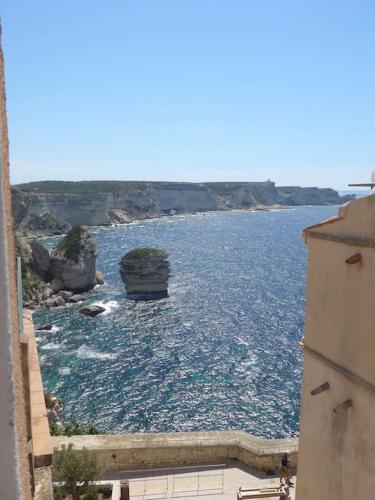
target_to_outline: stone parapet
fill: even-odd
[[[99,435],[63,437],[52,437],[53,446],[58,447],[72,443],[77,451],[87,448],[96,452],[102,466],[108,471],[129,470],[190,465],[220,463],[227,460],[238,460],[246,464],[262,470],[275,470],[280,464],[282,454],[288,452],[290,459],[290,465],[294,468],[297,464],[298,439],[272,440],[261,439],[241,431],[214,431],[212,432],[195,432],[140,434]]]
[[[53,451],[45,402],[43,386],[41,375],[35,338],[34,325],[32,319],[32,311],[24,310],[24,330],[23,328],[24,339],[28,345],[27,365],[28,371],[28,391],[29,398],[27,412],[30,416],[30,421],[33,464],[34,468],[50,466],[52,462],[52,453]]]

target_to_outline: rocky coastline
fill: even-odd
[[[17,253],[21,258],[23,266],[24,301],[27,308],[40,306],[55,307],[82,301],[84,292],[90,290],[97,284],[103,284],[103,278],[95,265],[98,249],[90,234],[81,226],[125,224],[142,220],[182,214],[215,211],[248,211],[280,209],[301,205],[318,205],[341,204],[350,200],[351,196],[340,197],[338,193],[331,189],[291,187],[277,187],[272,181],[247,183],[209,183],[203,184],[181,183],[103,181],[75,182],[48,181],[20,185],[12,188],[12,206],[16,238]],[[67,234],[50,254],[38,240],[41,236]],[[78,240],[82,251],[72,255],[68,253]],[[128,296],[138,295],[132,290],[133,285],[129,282]],[[167,295],[166,290],[154,290]],[[123,282],[128,286],[122,273]]]
[[[75,225],[89,226],[123,224],[146,219],[190,213],[228,210],[265,210],[275,208],[286,208],[290,206],[342,204],[350,200],[351,196],[340,197],[338,193],[332,189],[292,187],[277,187],[272,181],[247,183],[207,183],[203,184],[183,183],[102,181],[79,182],[48,181],[18,185],[12,188],[13,217],[17,231],[27,237],[61,234],[65,234]]]
[[[23,289],[23,297],[24,305],[29,308],[34,308],[38,306],[55,307],[64,306],[69,303],[74,304],[84,300],[84,293],[92,289],[98,284],[104,283],[102,274],[96,270],[96,260],[99,250],[95,241],[89,232],[80,226],[74,226],[50,253],[38,239],[30,239],[27,234],[16,232],[15,236],[17,253],[21,258]]]

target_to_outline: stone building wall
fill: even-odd
[[[0,317],[1,321],[0,344],[0,429],[1,441],[0,472],[1,498],[9,500],[27,500],[31,498],[30,472],[28,458],[26,412],[23,381],[17,304],[15,259],[9,176],[8,132],[7,127],[5,86],[4,81],[4,62],[2,50],[0,46],[0,196]]]
[[[304,368],[297,495],[297,500],[341,500],[373,498],[375,494],[375,314],[375,196],[369,196],[351,202],[341,208],[338,216],[326,222],[307,229],[305,233],[308,249],[308,273],[304,349]]]

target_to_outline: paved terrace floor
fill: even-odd
[[[119,480],[128,480],[130,488],[130,500],[143,500],[175,498],[182,500],[189,500],[193,499],[202,500],[236,500],[238,488],[262,488],[279,485],[279,477],[274,475],[270,476],[235,460],[224,464],[206,465],[148,470],[107,472],[104,479]],[[295,493],[296,477],[293,476],[294,487],[288,487],[284,488],[287,500],[295,500]]]

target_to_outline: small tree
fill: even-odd
[[[90,451],[85,448],[81,451],[73,451],[73,444],[69,442],[68,446],[62,445],[61,449],[55,448],[54,452],[53,471],[53,480],[62,483],[61,492],[65,495],[71,495],[74,500],[80,500],[80,494],[86,493],[94,481],[98,479],[103,469],[99,466],[96,453]]]

